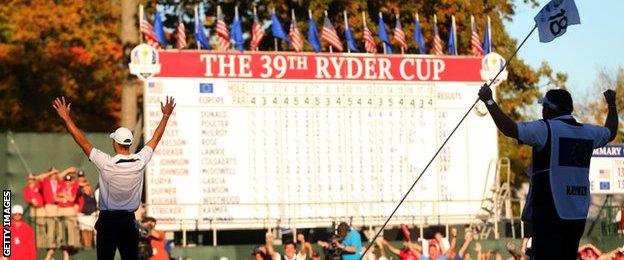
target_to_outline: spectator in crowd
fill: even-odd
[[[273,235],[269,232],[267,232],[265,238],[265,244],[263,245],[258,246],[253,249],[251,253],[255,260],[280,260],[281,257],[279,253],[275,252],[273,248]]]
[[[156,229],[157,222],[155,218],[151,217],[145,217],[142,222],[147,228],[149,232],[149,239],[152,250],[152,253],[149,259],[152,260],[168,260],[169,256],[165,248],[165,232],[160,230]]]
[[[62,227],[61,232],[62,242],[61,247],[64,251],[73,252],[81,247],[80,236],[77,221],[77,197],[78,185],[71,174],[67,174],[63,177],[64,181],[61,185],[60,183],[57,193],[57,197],[56,199],[59,210],[58,210]]]
[[[30,174],[29,173],[26,186],[23,189],[23,199],[30,207],[29,213],[30,217],[34,220],[35,224],[35,235],[36,244],[37,248],[46,248],[46,224],[44,202],[42,194],[42,187],[41,182],[37,180],[34,175]]]
[[[432,239],[428,241],[428,247],[427,245],[428,251],[428,256],[422,255],[420,256],[419,260],[448,260],[447,256],[443,254],[442,255],[442,250],[438,240],[434,239]]]
[[[337,230],[339,235],[343,242],[337,245],[342,251],[342,260],[359,260],[361,256],[362,252],[362,244],[361,237],[358,231],[352,228],[345,222],[341,222],[338,226]]]
[[[284,255],[282,255],[281,260],[306,260],[305,256],[300,257],[297,253],[296,246],[296,244],[292,241],[288,241],[283,245],[284,251]]]
[[[404,260],[415,260],[419,259],[419,258],[422,253],[422,248],[416,244],[412,243],[410,239],[405,239],[403,245],[400,249],[394,246],[383,238],[379,238],[377,241],[377,245],[379,246],[381,252],[385,257],[385,252],[384,248],[386,248],[395,255],[399,257],[399,259]]]
[[[578,250],[578,259],[585,260],[597,260],[602,254],[601,250],[598,249],[598,248],[591,244],[586,244],[581,246],[580,246]]]
[[[59,208],[57,201],[58,192],[63,184],[63,177],[71,172],[75,172],[75,167],[70,167],[61,172],[60,173],[54,166],[49,172],[38,175],[35,178],[42,181],[42,188],[46,219],[46,237],[47,239],[45,247],[48,249],[45,260],[51,260],[55,250],[61,246],[62,233],[61,232],[61,224],[58,218],[59,216]],[[69,259],[69,255],[67,251],[64,251],[63,255],[64,259]]]
[[[78,220],[79,228],[81,232],[82,242],[85,248],[89,249],[93,247],[93,240],[94,232],[93,232],[95,224],[97,211],[97,204],[95,195],[92,186],[89,182],[84,176],[84,172],[79,170],[78,175],[79,188],[77,193],[78,199],[79,208],[78,215]]]
[[[469,246],[473,239],[473,235],[471,232],[467,232],[464,238],[464,242],[461,247],[457,253],[454,252],[455,241],[455,238],[452,238],[452,242],[451,243],[452,247],[448,254],[447,255],[449,259],[453,259],[457,260],[468,259],[469,257],[470,256],[466,257],[467,253],[466,252]]]
[[[11,232],[11,256],[6,259],[27,260],[33,260],[37,259],[36,256],[35,239],[33,231],[31,227],[24,221],[23,216],[23,207],[20,205],[13,205],[11,212],[11,216],[12,222],[9,228]]]
[[[303,259],[307,259],[307,256],[311,256],[313,253],[313,251],[311,243],[310,243],[305,240],[305,236],[302,234],[297,234],[297,240],[299,249],[298,252],[298,256],[296,257]]]
[[[275,251],[273,246],[274,238],[272,233],[268,232],[265,237],[265,243],[264,247],[265,251],[265,259],[277,260],[281,260],[281,255],[277,252]]]

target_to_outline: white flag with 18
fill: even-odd
[[[539,33],[539,38],[540,42],[549,42],[565,33],[567,28],[569,25],[580,24],[580,19],[577,8],[573,0],[552,0],[543,7],[534,19],[537,25]]]

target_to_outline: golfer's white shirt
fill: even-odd
[[[151,158],[153,151],[152,147],[146,146],[138,153],[129,155],[116,155],[112,157],[96,148],[91,149],[89,160],[94,163],[100,173],[99,178],[99,203],[98,201],[99,210],[123,210],[132,212],[139,208],[141,200],[141,196],[143,184],[145,167]]]

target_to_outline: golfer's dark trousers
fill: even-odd
[[[138,259],[138,241],[139,235],[134,213],[126,211],[100,211],[99,217],[94,228],[97,230],[97,256],[98,260],[114,260],[116,249],[119,249],[120,255],[123,260],[133,260]]]
[[[561,219],[556,211],[550,187],[549,171],[534,174],[532,182],[534,194],[533,213],[533,234],[532,243],[533,259],[538,260],[553,260],[557,259],[566,260],[573,260],[577,259],[577,252],[579,245],[579,241],[584,231],[585,223],[585,219],[577,220],[567,220]]]

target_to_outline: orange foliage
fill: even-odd
[[[0,130],[31,131],[58,131],[63,129],[61,122],[50,107],[53,97],[66,95],[72,101],[72,112],[78,123],[88,131],[108,131],[119,119],[118,106],[110,105],[119,101],[121,84],[126,76],[123,67],[123,49],[118,35],[120,15],[119,3],[108,0],[64,0],[59,1],[37,0],[6,0],[0,7],[0,89],[4,94],[0,95]]]

